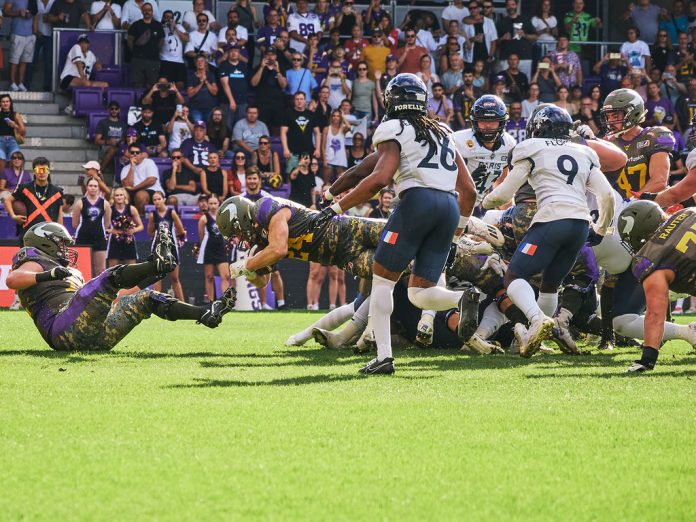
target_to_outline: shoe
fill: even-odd
[[[19,91],[19,87],[15,83],[11,83],[10,88],[11,91],[13,92],[17,92]]]
[[[393,363],[394,358],[386,358],[382,361],[380,361],[376,358],[371,361],[365,366],[359,370],[359,373],[366,374],[393,374],[395,370]]]
[[[18,91],[22,92],[26,92],[29,90],[23,85],[25,84],[21,83],[16,87],[18,87]]]
[[[11,310],[16,311],[21,309],[21,304],[19,298],[17,294],[16,293],[13,301],[9,308],[9,310]]]
[[[236,288],[229,287],[225,292],[221,298],[209,304],[206,310],[197,322],[198,324],[202,324],[210,328],[216,328],[221,323],[222,317],[230,311],[233,310],[236,302]]]
[[[570,320],[569,313],[566,309],[561,308],[560,312],[554,319],[554,327],[552,330],[552,339],[563,353],[573,355],[579,354],[579,352],[577,345],[569,329],[569,324]]]
[[[682,315],[684,312],[682,307],[681,306],[677,306],[672,310],[672,314],[677,315]]]
[[[641,347],[642,343],[633,338],[617,335],[615,335],[615,345],[621,347]]]
[[[306,343],[305,342],[295,334],[293,334],[286,340],[285,345],[286,346],[291,347],[295,347],[302,346]]]
[[[602,350],[606,350],[610,351],[615,349],[615,340],[613,330],[610,334],[603,334],[598,346],[598,349]]]
[[[374,339],[374,335],[372,331],[366,329],[358,340],[356,344],[355,353],[361,353],[374,352],[376,349],[376,343]]]
[[[478,317],[480,293],[472,284],[464,288],[464,292],[459,302],[458,309],[460,315],[457,332],[460,341],[465,342],[474,334],[478,326]]]
[[[162,222],[159,226],[156,234],[154,250],[151,255],[151,261],[154,262],[156,270],[161,274],[172,272],[178,264],[173,253],[174,249],[174,243],[168,227],[166,223]]]
[[[65,114],[72,116],[73,116],[73,108],[72,104],[67,105],[64,110]]]
[[[312,336],[316,342],[326,348],[331,349],[338,349],[342,347],[334,341],[332,332],[323,329],[317,328],[312,328]]]
[[[264,305],[263,303],[262,309],[266,311],[271,311],[275,309],[269,305],[266,302]]]
[[[687,325],[688,331],[687,338],[688,336],[688,341],[692,346],[695,350],[696,348],[696,322],[692,322]]]
[[[470,353],[474,353],[482,355],[493,354],[503,354],[504,351],[500,345],[493,343],[487,341],[477,334],[475,332],[466,343],[462,346],[461,351],[467,351]]]
[[[417,326],[417,330],[415,342],[422,347],[428,347],[432,345],[434,332],[433,326],[431,318],[427,319],[421,318]]]
[[[329,311],[335,310],[336,306],[335,304],[330,304],[329,307]]]
[[[634,362],[627,370],[627,373],[642,373],[648,371],[654,370],[654,364],[649,363],[645,363],[639,360]]]
[[[520,345],[520,356],[528,358],[530,357],[539,350],[542,341],[549,337],[554,326],[554,320],[543,314],[542,315],[534,319],[531,323],[524,343]]]
[[[516,323],[513,328],[513,332],[514,338],[512,342],[508,351],[512,354],[520,354],[520,347],[526,342],[526,338],[528,334],[525,326],[520,323]]]

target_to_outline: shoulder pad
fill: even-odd
[[[499,150],[504,149],[510,150],[517,145],[517,143],[514,137],[506,131],[504,131],[502,135],[503,143],[503,144]]]
[[[696,167],[696,149],[692,149],[689,153],[686,158],[685,165],[686,163],[687,172],[693,168]]]
[[[393,119],[380,123],[373,136],[373,145],[376,146],[381,143],[392,140],[398,142],[401,144],[407,141],[412,141],[413,139],[414,132],[410,124],[403,122],[403,132],[402,129],[402,120],[396,119]]]
[[[653,127],[648,131],[647,135],[652,142],[653,146],[651,152],[672,152],[675,145],[675,139],[673,134],[669,129],[659,126],[661,127]]]
[[[46,268],[45,264],[49,261],[53,261],[49,257],[44,254],[34,247],[24,247],[16,253],[12,260],[12,270],[16,269],[25,263],[31,261],[36,262],[42,265],[42,267]]]

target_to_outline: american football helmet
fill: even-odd
[[[603,131],[608,135],[618,136],[638,125],[644,121],[647,113],[643,99],[635,90],[625,88],[621,88],[613,91],[606,97],[600,111],[600,121]],[[619,130],[614,128],[617,122],[609,123],[609,114],[614,112],[623,112],[623,119],[619,122],[623,124]]]
[[[541,109],[532,116],[528,126],[530,133],[527,137],[538,138],[546,138],[569,139],[573,124],[572,118],[566,110],[551,104]]]
[[[503,134],[508,117],[507,109],[504,103],[498,96],[488,94],[482,96],[475,101],[470,112],[470,117],[475,135],[479,141],[486,143],[494,142]],[[498,127],[494,130],[481,130],[478,124],[482,121],[498,121]]]
[[[649,200],[637,200],[629,203],[621,212],[618,219],[617,228],[622,243],[630,253],[636,253],[655,232],[664,221],[665,215],[658,204]]]
[[[423,81],[415,75],[410,73],[401,73],[394,77],[388,84],[384,92],[384,103],[387,119],[396,118],[400,112],[418,112],[423,114],[427,114],[428,91]]]
[[[65,227],[59,223],[49,222],[42,222],[31,227],[24,236],[23,241],[24,247],[30,247],[35,248],[50,257],[55,259],[63,266],[75,265],[78,256],[77,251],[68,247],[73,246],[75,242]]]

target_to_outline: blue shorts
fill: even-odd
[[[589,225],[587,221],[575,219],[562,219],[556,221],[536,223],[528,230],[513,256],[508,268],[509,273],[515,277],[528,280],[537,274],[541,274],[543,283],[558,287],[566,277],[574,265],[578,255],[587,238]]]
[[[614,287],[612,309],[612,317],[616,317],[627,314],[634,314],[639,315],[643,314],[646,308],[646,300],[644,291],[642,285],[635,277],[630,268],[618,275]]]
[[[390,271],[401,273],[406,269],[411,261],[415,260],[412,273],[436,284],[446,262],[453,236],[459,221],[459,208],[454,194],[438,190],[418,187],[409,189],[402,193],[400,201],[388,220],[375,253],[374,260]]]

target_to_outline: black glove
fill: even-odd
[[[314,228],[315,230],[324,228],[338,214],[330,207],[326,207],[320,211],[316,221],[315,220]]]
[[[604,238],[604,236],[599,234],[591,227],[590,228],[588,234],[587,243],[591,246],[595,246],[599,245]]]
[[[62,266],[58,266],[48,271],[41,272],[36,274],[35,278],[37,283],[56,280],[61,280],[67,278],[72,274],[68,268]]]
[[[451,242],[450,248],[445,266],[446,269],[450,269],[453,266],[456,259],[457,248],[457,244],[453,242],[452,244]]]
[[[655,201],[656,197],[657,197],[657,193],[648,192],[644,192],[640,194],[639,199],[642,200],[646,200]]]

